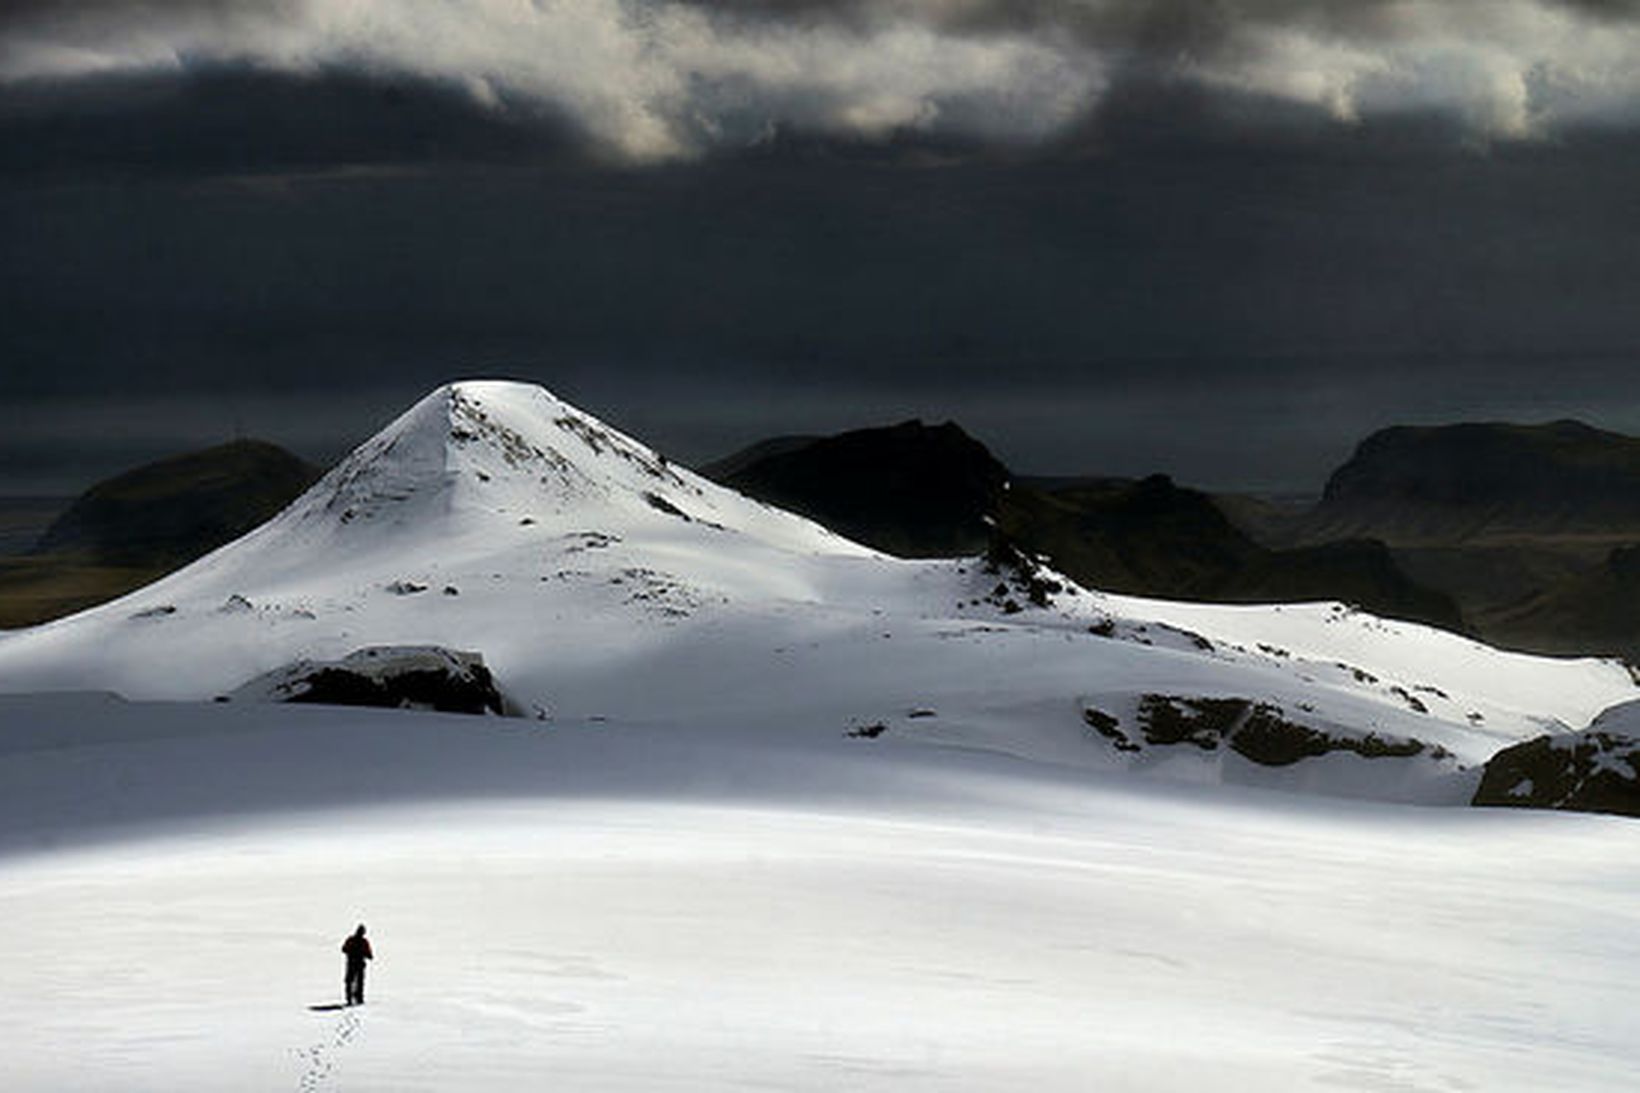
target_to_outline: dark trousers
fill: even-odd
[[[351,960],[347,961],[344,979],[344,989],[348,1004],[363,1004],[364,997],[365,962],[361,960]]]

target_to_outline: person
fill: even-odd
[[[352,935],[345,939],[341,947],[346,959],[344,982],[346,1005],[363,1005],[364,999],[365,963],[373,958],[372,948],[365,936],[367,927],[360,923]]]

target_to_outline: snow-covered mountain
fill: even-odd
[[[575,1090],[1109,1090],[1438,1089],[1626,1091],[1633,1085],[1640,887],[1632,869],[1640,827],[1614,818],[1417,807],[1260,792],[1224,782],[1426,802],[1467,801],[1485,757],[1519,740],[1557,776],[1632,768],[1633,702],[1633,681],[1619,664],[1506,655],[1459,637],[1326,604],[1245,608],[1139,601],[1082,590],[1004,548],[962,563],[897,561],[712,485],[532,386],[466,382],[437,391],[368,442],[271,523],[151,587],[70,619],[0,636],[0,692],[108,688],[145,702],[82,694],[0,694],[0,913],[8,942],[0,1014],[6,1090],[512,1090],[548,1081]],[[270,704],[361,690],[545,720]],[[377,947],[363,1009],[339,1007],[340,938],[364,920]],[[1505,793],[1540,776],[1536,767],[1503,773]]]
[[[1355,796],[1461,803],[1470,797],[1483,761],[1504,746],[1550,731],[1579,730],[1604,708],[1640,695],[1632,675],[1614,661],[1561,661],[1502,653],[1456,635],[1364,615],[1339,604],[1239,607],[1163,603],[1088,592],[1021,557],[911,562],[888,557],[708,481],[533,385],[466,381],[438,389],[370,439],[271,522],[154,585],[68,619],[0,637],[0,690],[107,689],[137,699],[203,699],[229,694],[296,661],[337,662],[368,646],[434,646],[479,653],[512,706],[557,723],[665,724],[679,713],[777,737],[858,735],[861,747],[918,743],[978,748],[1075,767],[1140,769],[1180,780],[1241,782]]]

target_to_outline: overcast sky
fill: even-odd
[[[1157,470],[1209,487],[1312,489],[1366,432],[1389,423],[1567,417],[1640,433],[1640,5],[1623,0],[816,0],[4,0],[0,14],[0,493],[72,491],[132,461],[248,433],[328,461],[438,381],[480,374],[534,379],[687,461],[710,458],[762,437],[920,418],[958,420],[1019,471],[1139,474]]]

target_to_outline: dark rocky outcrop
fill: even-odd
[[[422,709],[455,713],[504,715],[514,712],[498,688],[480,653],[449,650],[438,646],[380,646],[361,649],[336,662],[300,661],[253,679],[227,697],[231,700],[271,701],[350,706]]]
[[[1143,747],[1128,737],[1121,727],[1120,719],[1110,713],[1093,707],[1088,707],[1083,709],[1083,720],[1087,727],[1096,735],[1110,742],[1118,751],[1131,753],[1141,751]]]
[[[716,463],[718,481],[750,496],[809,517],[850,538],[896,555],[911,557],[950,556],[982,552],[990,536],[989,518],[1008,483],[1008,470],[956,424],[927,425],[915,420],[888,427],[863,429],[805,442],[793,439],[770,441]]]
[[[1163,474],[1142,479],[1024,480],[1005,496],[996,516],[998,523],[1013,539],[1050,558],[1054,567],[1088,586],[1130,594],[1207,599],[1252,560],[1267,552],[1235,529],[1204,493],[1179,486]]]
[[[1502,750],[1487,761],[1481,782],[1471,802],[1476,806],[1535,808],[1640,816],[1640,736],[1595,728],[1584,732],[1543,736]]]
[[[1050,576],[1034,556],[1021,548],[1000,531],[993,531],[984,556],[983,574],[1000,578],[985,599],[1009,614],[1019,613],[1026,605],[1044,609],[1053,606],[1053,597],[1066,591],[1064,584]]]
[[[1349,752],[1368,759],[1416,757],[1428,751],[1431,759],[1438,761],[1450,758],[1443,749],[1428,749],[1423,742],[1410,738],[1387,738],[1371,734],[1361,737],[1335,735],[1296,722],[1277,705],[1232,697],[1186,697],[1148,693],[1140,699],[1137,721],[1145,746],[1187,744],[1211,752],[1223,745],[1250,761],[1267,767],[1281,767],[1333,752]],[[1140,750],[1108,714],[1084,710],[1084,720],[1122,751]]]
[[[316,480],[320,471],[275,445],[253,440],[241,440],[149,464],[96,484],[77,499],[44,533],[34,553],[69,555],[107,565],[133,567],[178,566],[240,536],[273,516]]]

